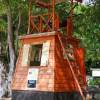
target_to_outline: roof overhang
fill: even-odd
[[[39,2],[52,3],[53,0],[28,0],[31,2],[35,3]],[[72,1],[70,0],[55,0],[55,3],[58,4],[69,1]],[[82,0],[73,0],[75,3],[75,1],[80,2],[84,1]]]
[[[57,32],[55,31],[51,32],[48,32],[35,34],[32,34],[20,36],[19,37],[20,40],[32,38],[45,37],[49,36],[53,36],[57,35]]]

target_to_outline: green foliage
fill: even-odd
[[[61,20],[65,19],[69,16],[70,8],[70,3],[66,2],[66,3],[57,4],[56,7],[56,11],[60,17]]]
[[[100,78],[95,78],[90,80],[89,81],[89,85],[93,86],[96,85],[100,85]]]
[[[81,39],[82,42],[81,43],[82,47],[84,47],[86,51],[86,61],[87,63],[90,59],[91,61],[91,65],[95,66],[94,62],[100,61],[100,12],[99,14],[100,8],[100,0],[96,0],[95,4],[93,5],[85,5],[79,4],[78,6],[76,2],[75,4],[74,15],[74,34],[77,38]],[[7,27],[7,17],[6,13],[8,4],[10,5],[12,12],[11,10],[13,21],[13,28],[15,35],[15,39],[16,37],[16,32],[15,32],[18,25],[19,18],[19,12],[21,12],[21,23],[19,31],[19,35],[26,34],[27,31],[28,15],[29,4],[27,0],[1,0],[0,3],[0,40],[5,43],[2,44],[5,45],[7,41],[3,41],[3,40],[7,40],[7,31],[6,33]],[[60,17],[60,21],[64,20],[65,19],[69,16],[70,9],[70,5],[69,2],[65,2],[67,3],[63,3],[56,5],[56,11],[59,15]],[[44,14],[42,13],[46,12],[48,11],[40,8],[38,8],[34,5],[32,9],[33,14],[35,15],[39,13],[40,14]],[[92,67],[88,64],[87,65],[88,67]],[[49,2],[47,0],[45,1]]]
[[[89,85],[94,86],[95,85],[94,80],[89,80],[88,86]]]
[[[82,46],[85,48],[86,52],[86,60],[87,62],[90,58],[92,61],[100,61],[100,51],[99,53],[100,49],[100,23],[96,22],[96,20],[100,19],[98,18],[97,17],[94,13],[95,11],[93,10],[94,6],[87,6],[81,5],[75,9],[76,11],[76,16],[74,18],[74,23],[75,21],[74,28],[75,26],[74,30],[75,28],[75,33],[74,35],[82,40]],[[79,8],[79,12],[78,10]],[[94,17],[95,15],[95,19]]]
[[[100,0],[95,0],[95,3],[92,9],[93,11],[92,15],[94,15],[92,17],[94,22],[95,22],[99,24],[99,29],[100,27]]]

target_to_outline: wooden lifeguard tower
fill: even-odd
[[[85,100],[85,97],[83,92],[86,92],[86,77],[84,61],[84,49],[79,46],[79,39],[77,39],[72,36],[73,30],[72,18],[73,14],[73,0],[70,1],[71,5],[71,9],[69,17],[67,18],[66,19],[65,24],[66,22],[66,26],[61,25],[61,26],[66,27],[66,33],[64,36],[60,31],[60,24],[59,17],[56,12],[55,9],[55,5],[59,3],[65,2],[65,0],[54,0],[46,2],[44,1],[46,0],[38,0],[34,1],[30,0],[29,22],[28,33],[31,33],[25,36],[21,36],[19,37],[21,44],[21,46],[19,50],[19,54],[18,59],[16,65],[15,73],[14,73],[12,85],[13,95],[12,99],[15,100]],[[39,7],[44,8],[48,10],[47,14],[33,16],[32,13],[31,8],[32,10],[32,4],[36,4],[38,8]],[[79,1],[81,0],[76,0]]]

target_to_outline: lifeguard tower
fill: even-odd
[[[18,59],[16,65],[15,73],[14,73],[12,85],[13,95],[12,99],[15,100],[85,100],[84,92],[86,92],[86,77],[84,61],[84,49],[79,46],[79,44],[80,40],[73,37],[72,32],[73,34],[73,25],[72,21],[73,13],[73,0],[69,1],[71,5],[71,8],[69,16],[66,20],[64,26],[59,20],[59,16],[55,10],[55,5],[63,2],[67,2],[64,0],[48,0],[48,3],[44,0],[30,0],[30,4],[29,19],[28,35],[22,36],[19,37],[21,44],[19,51],[19,54]],[[42,7],[40,8],[45,9],[49,12],[46,14],[42,14],[34,16],[32,14],[32,4],[38,5],[36,6],[38,7]],[[64,33],[64,36],[60,30],[60,26],[65,27],[66,31],[65,35]],[[75,0],[78,2],[81,0]]]

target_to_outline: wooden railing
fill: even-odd
[[[31,28],[30,33],[37,32],[50,32],[58,29],[59,29],[59,18],[56,14],[55,16],[54,29],[54,30],[53,29],[52,23],[53,25],[52,20],[52,14],[41,14],[43,15],[39,15],[33,16],[31,14],[30,19],[30,24]]]

